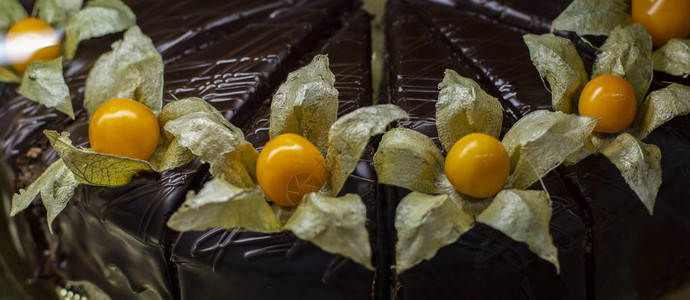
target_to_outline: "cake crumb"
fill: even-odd
[[[27,157],[32,158],[36,158],[41,154],[42,150],[41,148],[35,147],[31,147],[26,154]]]

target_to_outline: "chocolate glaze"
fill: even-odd
[[[551,0],[547,1],[527,0],[452,0],[453,5],[459,10],[470,10],[485,15],[493,20],[533,32],[549,32],[551,28],[551,21],[557,17],[566,6],[572,2],[571,0]]]
[[[168,81],[165,89],[166,97],[176,98],[199,97],[208,101],[234,123],[240,125],[248,120],[264,99],[268,99],[275,86],[279,84],[290,70],[295,67],[293,62],[313,48],[338,22],[339,18],[333,16],[354,7],[351,1],[320,1],[310,1],[307,5],[288,10],[266,20],[250,24],[233,34],[180,62],[167,68],[165,76]]]
[[[465,294],[469,298],[550,298],[567,296],[577,298],[586,298],[586,273],[584,260],[587,242],[583,211],[579,209],[576,199],[558,173],[554,171],[545,177],[544,181],[552,197],[554,211],[551,222],[552,237],[559,250],[559,257],[562,267],[562,275],[558,276],[553,268],[530,252],[524,244],[515,242],[499,232],[483,225],[478,226],[454,243],[441,249],[434,258],[396,276],[392,296],[405,299],[450,298]],[[443,69],[453,68],[464,76],[475,79],[487,92],[499,98],[504,108],[503,134],[512,125],[520,114],[506,98],[518,99],[514,92],[506,93],[492,85],[493,78],[476,71],[477,59],[453,49],[453,45],[467,42],[461,39],[450,43],[442,36],[436,34],[433,27],[425,23],[420,15],[433,18],[441,9],[450,11],[443,14],[455,13],[455,9],[436,4],[433,11],[427,10],[432,4],[415,2],[416,6],[393,0],[388,2],[386,19],[389,92],[390,102],[399,105],[411,114],[411,121],[404,125],[437,139],[435,127],[435,102],[438,96],[438,83],[443,79]],[[388,205],[388,229],[392,234],[396,205],[409,191],[398,188],[385,189]],[[507,26],[497,23],[486,23],[481,32],[473,32],[475,36],[485,35]],[[454,30],[458,23],[472,23],[470,16],[456,20],[444,30]],[[475,51],[480,52],[488,51],[483,44],[477,43]],[[389,243],[390,253],[394,253],[394,240]],[[497,289],[496,282],[506,283]],[[533,188],[541,188],[537,183]],[[498,62],[493,65],[498,69]]]
[[[183,232],[178,240],[173,251],[173,257],[179,273],[182,298],[235,297],[246,297],[254,299],[283,298],[318,298],[355,299],[378,298],[376,291],[387,287],[375,287],[374,273],[343,257],[325,252],[309,242],[299,240],[289,233],[267,234],[237,230],[212,229],[201,232]],[[370,67],[367,61],[370,54],[369,31],[369,18],[363,11],[357,11],[343,20],[341,29],[316,52],[329,55],[331,69],[335,76],[339,93],[339,115],[345,114],[359,107],[370,105],[372,92]],[[346,182],[341,194],[356,193],[361,196],[367,208],[367,227],[373,248],[374,264],[378,253],[376,245],[376,181],[371,160],[375,148],[368,147],[356,169]],[[270,110],[267,102],[256,114],[255,118],[243,126],[247,140],[260,150],[269,139],[268,134]],[[313,54],[301,60],[303,64],[309,63]]]

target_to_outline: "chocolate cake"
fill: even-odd
[[[16,85],[0,83],[0,126],[7,129],[1,135],[0,187],[3,192],[0,221],[0,274],[8,278],[0,287],[14,298],[51,299],[79,295],[96,298],[104,294],[115,299],[297,298],[310,299],[506,299],[656,298],[690,281],[690,210],[688,205],[690,176],[690,116],[677,117],[654,131],[645,141],[659,146],[662,152],[663,183],[659,191],[654,216],[650,216],[612,163],[600,155],[593,155],[573,166],[557,168],[542,179],[554,204],[550,228],[561,266],[561,273],[522,244],[481,222],[451,245],[441,248],[435,257],[399,274],[394,269],[396,233],[394,226],[395,208],[409,190],[378,184],[372,161],[379,139],[373,138],[341,193],[358,193],[367,207],[367,225],[376,271],[370,271],[349,259],[328,252],[287,232],[270,234],[217,228],[203,231],[176,232],[165,225],[168,219],[182,204],[188,191],[197,191],[211,179],[207,165],[195,160],[181,167],[158,174],[142,174],[125,186],[110,188],[80,185],[69,205],[54,222],[55,236],[48,232],[44,209],[38,202],[14,218],[8,218],[11,194],[35,180],[58,156],[42,132],[47,129],[70,132],[74,145],[88,146],[88,115],[82,107],[85,79],[94,62],[122,33],[82,42],[74,60],[66,62],[64,71],[75,109],[76,120],[17,95]],[[169,1],[157,0],[124,0],[137,16],[137,24],[153,41],[165,64],[164,101],[197,96],[207,101],[244,132],[247,140],[259,150],[268,140],[271,96],[289,72],[307,64],[315,54],[328,54],[339,94],[339,116],[374,103],[371,60],[371,18],[356,0]],[[502,136],[514,123],[533,110],[551,109],[551,96],[533,65],[522,35],[549,33],[551,21],[572,1],[462,0],[451,1],[387,0],[384,22],[386,73],[379,102],[399,105],[411,118],[396,125],[417,130],[438,142],[434,107],[445,68],[476,81],[483,90],[500,100],[503,110]],[[574,41],[589,70],[596,50],[570,32],[556,32]],[[651,90],[666,86],[668,80],[690,85],[690,80],[658,73]],[[32,0],[22,3],[31,12]]]

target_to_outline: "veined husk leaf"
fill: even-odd
[[[450,184],[444,173],[444,158],[431,139],[424,135],[411,129],[401,128],[394,128],[384,134],[373,159],[379,182],[385,184],[398,186],[428,194],[443,194],[454,190]]]
[[[477,217],[477,221],[497,229],[516,241],[525,242],[534,253],[554,265],[559,274],[560,268],[556,249],[549,231],[549,224],[552,213],[551,201],[547,192],[541,191],[507,189],[499,192],[494,198],[492,204]]]
[[[630,187],[637,195],[652,215],[656,199],[657,193],[662,181],[662,172],[660,164],[661,158],[661,154],[660,150],[656,145],[650,144],[646,144],[628,133],[622,133],[613,142],[601,151],[621,172],[621,174]]]
[[[244,163],[237,162],[249,162],[253,160],[255,164],[258,153],[249,143],[245,141],[242,132],[232,125],[228,126],[223,122],[219,121],[214,113],[199,111],[184,115],[167,123],[164,128],[166,132],[172,134],[179,145],[189,150],[202,161],[210,163],[210,173],[217,178],[221,178],[233,185],[243,188],[248,188],[254,186],[254,180]]]
[[[67,22],[64,46],[65,56],[68,60],[73,58],[79,42],[113,33],[120,32],[136,24],[136,17],[129,7],[119,0],[90,0],[83,9],[71,16]]]
[[[654,70],[672,74],[670,75],[681,76],[687,78],[690,73],[690,39],[672,39],[659,49],[652,53],[652,57]]]
[[[31,62],[24,74],[18,90],[18,93],[29,99],[39,103],[47,107],[53,107],[74,119],[74,114],[69,90],[63,76],[62,57],[51,60],[41,60]]]
[[[0,82],[19,83],[21,80],[21,76],[10,66],[0,66]]]
[[[582,88],[586,85],[588,78],[583,62],[573,44],[567,39],[550,34],[537,35],[527,34],[523,38],[530,51],[530,56],[532,61],[542,78],[546,78],[551,88],[552,98],[552,105],[554,110],[566,113],[571,113],[572,108],[576,103]]]
[[[295,133],[309,140],[326,156],[328,144],[328,130],[337,119],[338,101],[338,92],[334,86],[335,77],[329,68],[329,62],[326,55],[316,55],[310,64],[290,73],[285,81],[278,89],[272,100],[269,132],[271,139],[283,133]]]
[[[552,31],[556,30],[571,31],[575,32],[579,35],[608,35],[615,27],[633,23],[630,14],[630,5],[629,1],[623,0],[574,0],[552,23]]]
[[[172,120],[177,119],[185,115],[197,112],[205,112],[214,114],[212,120],[219,123],[223,124],[234,131],[240,134],[242,133],[240,129],[231,124],[225,117],[210,104],[201,98],[193,97],[175,100],[165,105],[158,116],[158,120],[162,128],[168,122]]]
[[[600,75],[609,74],[615,75],[626,79],[632,86],[635,92],[638,104],[643,101],[651,83],[653,74],[652,51],[652,41],[650,36],[642,25],[638,24],[633,25],[617,27],[610,35],[600,49],[592,68],[592,78]]]
[[[678,84],[672,84],[664,88],[650,93],[640,107],[638,113],[638,117],[636,121],[636,126],[639,131],[637,135],[638,139],[643,139],[656,128],[669,121],[677,116],[684,115],[690,113],[690,87]]]
[[[38,18],[44,21],[54,28],[61,28],[65,27],[68,19],[82,8],[83,0],[37,0],[34,5],[33,11],[32,15],[38,16]]]
[[[86,82],[84,97],[84,106],[90,116],[103,103],[113,98],[126,98],[135,100],[149,107],[156,116],[160,113],[162,105],[163,73],[163,65],[161,56],[157,51],[150,38],[143,34],[138,26],[134,26],[125,32],[123,39],[112,44],[112,50],[100,56],[89,73]]]
[[[48,167],[40,177],[30,184],[27,190],[20,189],[18,194],[14,194],[12,198],[12,206],[10,215],[13,216],[26,209],[40,192],[41,198],[47,212],[47,220],[50,232],[53,233],[52,226],[52,222],[55,218],[65,207],[73,195],[78,184],[72,172],[67,168],[62,160],[59,159]]]
[[[304,196],[302,202],[285,225],[284,228],[293,232],[298,238],[312,242],[325,251],[349,258],[370,270],[374,270],[371,261],[371,247],[369,243],[369,234],[365,227],[366,219],[366,208],[359,195],[351,194],[336,198],[316,193],[311,193]]]
[[[446,69],[443,81],[439,85],[440,91],[438,100],[436,104],[436,122],[440,141],[445,150],[449,150],[459,139],[468,134],[478,132],[487,134],[499,138],[502,124],[502,108],[498,99],[489,95],[473,80],[460,76],[456,71]]]
[[[354,170],[370,138],[375,135],[383,133],[390,122],[400,119],[408,119],[407,113],[395,105],[377,105],[358,109],[338,119],[331,127],[328,138],[328,153],[327,158],[330,177],[329,193],[332,197],[338,194],[350,173]]]
[[[502,142],[508,153],[511,161],[511,174],[508,180],[508,186],[517,189],[523,189],[528,187],[562,163],[571,155],[578,152],[584,147],[586,139],[590,136],[597,121],[595,118],[541,110],[537,110],[520,119],[505,135]]]
[[[258,232],[281,232],[282,226],[276,218],[262,191],[258,187],[244,188],[235,186],[218,177],[210,181],[196,194],[192,190],[188,193],[185,201],[177,212],[173,214],[167,223],[168,227],[178,231],[203,230],[218,227],[229,229],[239,227]]]
[[[3,34],[7,32],[12,25],[28,16],[24,8],[18,1],[14,0],[2,0],[0,3],[0,30]]]
[[[417,192],[412,192],[401,200],[396,210],[395,227],[398,234],[398,240],[396,244],[396,270],[398,274],[416,265],[424,260],[433,258],[439,249],[453,243],[463,234],[471,229],[474,219],[457,206],[451,199],[449,195],[430,195]]]
[[[69,133],[65,132],[59,134],[55,131],[45,130],[44,133],[47,137],[66,165],[72,172],[77,182],[91,185],[102,186],[117,186],[126,184],[130,182],[132,177],[140,173],[154,171],[153,166],[147,161],[122,157],[95,152],[89,149],[79,149],[73,146],[69,137]]]

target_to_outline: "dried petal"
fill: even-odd
[[[446,70],[444,79],[439,85],[440,91],[438,100],[436,104],[436,123],[441,143],[445,150],[450,150],[457,140],[470,133],[480,132],[499,138],[502,124],[502,108],[498,99],[489,95],[473,80],[461,76],[453,70]]]
[[[690,87],[678,84],[672,84],[667,87],[650,93],[641,105],[639,109],[635,127],[639,130],[637,137],[643,139],[656,128],[677,116],[684,115],[690,113]]]
[[[4,0],[0,2],[0,32],[4,33],[7,32],[12,25],[28,16],[24,8],[18,1],[14,0]]]
[[[662,172],[660,164],[661,158],[661,154],[660,150],[656,145],[644,143],[638,139],[627,133],[623,133],[616,138],[613,142],[601,151],[621,172],[621,174],[630,187],[637,195],[652,215],[656,199],[657,193],[662,181]]]
[[[549,232],[549,224],[552,213],[551,201],[548,194],[542,191],[537,191],[515,190],[510,189],[499,192],[495,197],[492,204],[481,214],[478,216],[477,221],[488,225],[502,232],[514,240],[526,243],[532,251],[542,258],[550,262],[555,266],[556,270],[560,273],[560,268],[557,253],[557,248],[554,246],[552,238]]]
[[[338,92],[334,86],[335,77],[330,70],[327,55],[317,55],[310,64],[290,73],[285,81],[279,88],[273,98],[271,106],[271,115],[269,132],[271,139],[283,133],[294,133],[309,139],[326,157],[326,150],[328,146],[328,130],[337,119],[338,101]]]
[[[508,187],[519,189],[523,189],[528,187],[562,163],[570,156],[580,151],[591,134],[597,121],[595,118],[565,114],[561,112],[551,112],[543,110],[537,110],[523,117],[507,132],[502,141],[510,157],[512,171],[508,181]]]
[[[629,1],[623,0],[574,0],[552,23],[552,30],[574,31],[579,35],[608,35],[616,26],[631,24],[632,20],[629,13],[630,9]]]
[[[537,35],[529,34],[523,37],[526,44],[530,50],[530,57],[542,78],[546,78],[551,88],[552,98],[552,105],[554,110],[566,113],[571,113],[572,107],[576,104],[580,92],[587,82],[588,78],[583,62],[573,44],[567,39],[550,34]]]
[[[334,196],[338,194],[350,173],[354,170],[370,138],[375,135],[383,133],[390,122],[400,119],[408,119],[407,113],[398,107],[393,105],[380,105],[368,107],[360,108],[338,119],[331,127],[329,131],[328,156],[327,154],[330,177],[330,195]]]
[[[365,227],[366,219],[366,208],[358,194],[348,194],[342,197],[332,197],[315,193],[311,193],[304,196],[302,202],[284,227],[291,231],[300,239],[311,241],[325,251],[341,255],[351,259],[370,270],[374,270],[371,261],[371,246],[369,242],[369,234]]]
[[[24,74],[18,92],[19,93],[29,99],[39,103],[47,107],[53,107],[74,119],[74,114],[69,90],[66,84],[63,76],[62,57],[47,61],[35,61],[31,62]]]
[[[79,42],[113,33],[120,32],[136,24],[136,17],[129,7],[119,0],[90,0],[84,8],[71,16],[67,22],[65,40],[65,56],[68,60],[73,58]]]
[[[648,90],[651,83],[653,74],[652,53],[652,41],[650,36],[642,25],[638,24],[633,25],[617,27],[602,46],[593,66],[592,73],[592,78],[600,75],[609,74],[615,75],[626,79],[632,86],[635,92],[638,103],[642,102]]]
[[[654,70],[659,71],[686,78],[690,75],[690,39],[672,39],[659,49],[653,52],[652,56],[653,62]]]
[[[81,9],[84,0],[37,0],[34,5],[33,11],[32,15],[38,16],[38,18],[44,21],[52,27],[55,28],[64,28],[69,18]]]
[[[470,230],[474,221],[472,217],[462,210],[450,199],[449,195],[442,195],[434,196],[416,192],[412,192],[402,199],[396,210],[395,227],[398,234],[398,240],[396,244],[396,270],[399,274],[424,260],[433,258],[439,249],[456,241],[461,235]]]
[[[281,224],[279,223],[260,189],[252,188],[244,189],[233,185],[219,178],[215,178],[207,183],[196,195],[192,190],[187,194],[187,198],[178,211],[173,214],[167,223],[168,227],[178,231],[201,230],[218,227],[229,229],[240,227],[259,232],[282,232]]]

